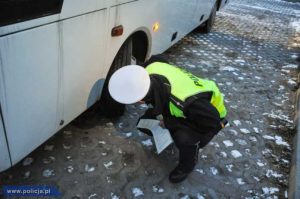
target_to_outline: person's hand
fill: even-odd
[[[140,128],[136,128],[143,133],[148,135],[149,136],[153,136],[152,132],[148,129]]]
[[[163,120],[162,121],[161,119],[159,124],[162,128],[166,128]]]

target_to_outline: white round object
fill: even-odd
[[[120,103],[125,104],[130,104],[135,103],[141,100],[145,97],[149,90],[150,86],[150,77],[148,73],[143,67],[136,65],[129,65],[121,68],[116,71],[111,77],[108,86],[109,92],[113,99]]]

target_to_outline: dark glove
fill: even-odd
[[[145,134],[147,134],[149,136],[153,136],[152,132],[148,129],[141,128],[137,128],[137,129]]]
[[[156,119],[156,116],[152,114],[153,109],[148,109],[143,116],[142,116],[138,119],[137,124],[138,126],[139,121],[142,119]],[[141,128],[137,128],[137,129],[146,134],[150,136],[153,136],[152,132],[148,129]]]

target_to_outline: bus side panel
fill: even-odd
[[[15,164],[41,144],[56,132],[58,128],[57,110],[59,87],[59,50],[58,27],[57,23],[37,28],[0,38],[0,59],[2,60],[3,82],[3,88],[0,92],[2,111],[5,124],[7,137],[11,155],[12,163]]]
[[[64,55],[63,66],[64,104],[63,103],[65,125],[67,124],[93,104],[99,99],[101,89],[104,82],[102,75],[102,71],[104,67],[105,43],[106,22],[105,22],[107,10],[103,10],[78,17],[63,21],[62,24],[63,29],[62,33],[63,57]]]
[[[111,38],[109,42],[110,44],[110,52],[108,55],[110,59],[110,54],[114,54],[115,49],[124,41],[122,38],[126,38],[134,31],[140,30],[146,32],[150,29],[151,39],[154,43],[150,43],[150,54],[154,54],[161,53],[167,49],[173,44],[175,43],[189,32],[195,27],[195,22],[190,20],[197,8],[197,1],[193,0],[187,4],[179,0],[170,0],[164,1],[154,0],[150,1],[146,0],[141,0],[111,8],[110,13],[111,16],[117,16],[115,19],[110,17],[109,30],[114,26],[124,25],[124,35],[121,37]],[[158,32],[153,32],[153,25],[158,22],[160,25]],[[172,42],[172,37],[177,31],[177,36]],[[187,12],[182,12],[183,9]]]
[[[5,135],[4,128],[2,122],[2,117],[0,113],[0,155],[0,172],[10,167],[11,166],[9,154],[6,140]]]
[[[214,4],[218,1],[216,0],[197,0],[198,2],[198,8],[196,12],[195,18],[197,21],[197,23],[202,23],[206,21],[210,16],[210,14]],[[204,15],[203,19],[200,21],[202,15]]]
[[[61,19],[65,19],[67,18],[74,17],[86,14],[86,13],[95,12],[104,9],[106,9],[107,4],[106,1],[112,1],[110,0],[83,0],[85,1],[79,0],[64,0],[64,1],[61,14]]]
[[[161,28],[159,31],[160,37],[159,35],[160,40],[153,40],[153,54],[160,53],[168,49],[169,47],[177,42],[194,29],[199,24],[198,20],[195,20],[195,14],[198,8],[198,0],[192,0],[188,1],[176,0],[160,1],[156,0],[156,7],[151,11],[156,13],[155,16],[161,24]],[[177,36],[175,39],[175,34]]]

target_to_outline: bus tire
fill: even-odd
[[[211,32],[213,25],[215,21],[217,8],[217,3],[215,3],[214,7],[212,9],[209,19],[205,22],[203,27],[200,28],[201,32],[206,34]]]
[[[132,54],[132,39],[128,39],[122,46],[118,52],[107,75],[103,88],[100,100],[100,112],[101,114],[111,118],[118,117],[123,115],[125,110],[125,105],[120,103],[119,103],[112,98],[108,90],[108,83],[110,78],[115,71],[124,66],[127,65],[131,64]]]

